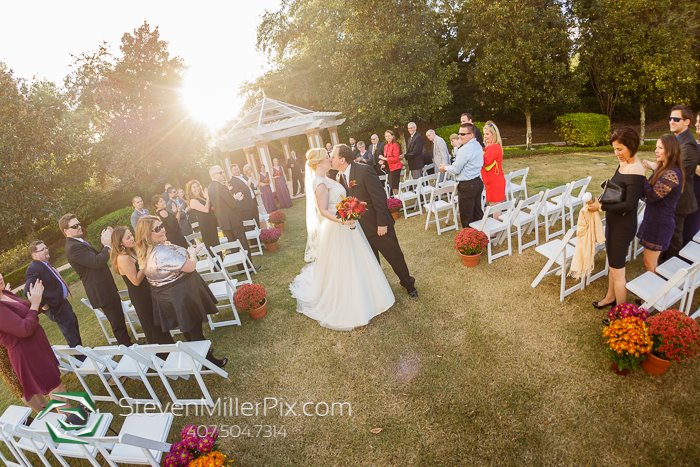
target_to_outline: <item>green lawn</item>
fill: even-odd
[[[204,416],[176,419],[170,442],[185,423],[215,424],[250,428],[250,435],[222,438],[218,444],[242,465],[372,465],[575,464],[620,465],[624,464],[697,465],[700,449],[696,437],[700,424],[700,361],[674,365],[664,377],[652,378],[640,370],[625,378],[612,374],[601,337],[602,312],[592,309],[590,301],[602,298],[606,285],[605,278],[559,303],[559,278],[547,277],[536,290],[528,286],[545,262],[533,249],[472,268],[464,268],[452,247],[453,231],[438,237],[434,230],[423,230],[424,216],[398,220],[397,231],[421,298],[411,301],[387,265],[382,263],[397,298],[396,305],[363,328],[346,334],[327,330],[297,312],[287,287],[302,266],[305,237],[303,200],[297,200],[290,211],[279,251],[257,258],[265,268],[254,278],[268,288],[268,316],[259,322],[242,315],[243,325],[210,332],[217,354],[229,356],[229,381],[208,377],[213,396],[255,403],[269,397],[295,404],[296,416],[280,416],[279,411],[257,416]],[[530,166],[528,185],[531,192],[592,174],[592,188],[613,173],[616,161],[611,153],[536,156],[506,160],[505,171]],[[74,305],[80,316],[83,337],[87,345],[105,344],[93,316],[77,302],[84,293],[79,283],[72,287]],[[318,416],[301,416],[302,403],[351,403],[352,415]],[[260,437],[256,425],[271,425],[286,431],[286,436]],[[54,324],[41,320],[53,343],[63,343]],[[628,268],[628,279],[641,273],[641,257]],[[112,404],[101,403],[102,411],[127,413]],[[79,389],[74,378],[65,378],[71,389]],[[2,405],[15,402],[3,391]]]

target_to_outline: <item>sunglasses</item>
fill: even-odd
[[[152,229],[152,232],[158,233],[162,231],[165,228],[163,224],[160,224]]]
[[[70,225],[69,224],[68,229],[76,229],[81,228],[81,224],[80,223],[76,223],[78,224]]]
[[[681,118],[683,117],[669,117],[669,122],[672,121],[678,123],[685,119]]]
[[[458,133],[459,136],[464,136],[471,135],[474,133]]]

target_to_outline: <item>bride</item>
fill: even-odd
[[[290,285],[290,290],[297,303],[297,310],[318,322],[321,326],[340,331],[346,331],[368,324],[371,319],[390,308],[394,304],[395,299],[385,276],[361,228],[352,221],[343,221],[337,218],[335,206],[347,193],[342,185],[325,177],[332,165],[327,150],[320,148],[309,149],[306,155],[307,163],[305,179],[307,231],[308,235],[305,256],[306,265]]]

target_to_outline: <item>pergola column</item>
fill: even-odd
[[[323,148],[323,141],[319,129],[314,129],[310,130],[305,131],[305,132],[309,146],[309,148]]]
[[[273,192],[276,191],[274,183],[272,183],[272,161],[270,155],[269,147],[267,142],[260,142],[256,144],[256,148],[258,152],[259,157],[267,172],[270,178],[270,186]]]
[[[255,156],[256,150],[256,146],[251,146],[253,147],[248,147],[243,149],[247,162],[253,169],[253,171],[256,175],[259,171],[259,167],[258,160]]]
[[[330,136],[331,142],[333,146],[340,144],[340,142],[336,126],[330,126],[332,127],[328,127],[328,129]]]

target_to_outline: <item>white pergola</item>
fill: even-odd
[[[305,134],[310,148],[323,147],[324,143],[320,131],[328,128],[332,144],[339,144],[337,129],[346,119],[340,117],[340,112],[317,112],[263,96],[230,130],[215,142],[215,147],[225,153],[243,149],[247,160],[258,172],[259,168],[257,154],[270,174],[272,170],[272,165],[268,143],[279,140],[283,146],[285,157],[290,158],[289,137]],[[226,165],[230,176],[230,159],[226,157]]]

